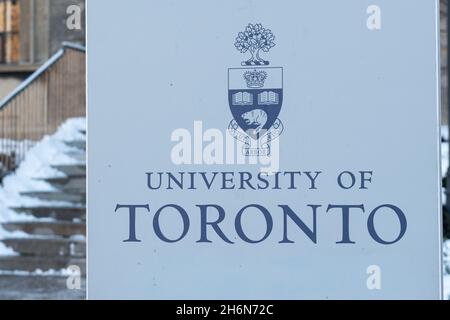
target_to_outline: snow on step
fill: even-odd
[[[86,207],[65,206],[67,207],[51,207],[39,206],[37,207],[22,207],[10,208],[14,211],[18,213],[24,213],[33,216],[37,218],[51,218],[56,220],[65,221],[72,221],[76,219],[86,220]]]
[[[85,267],[86,243],[85,239],[86,229],[86,210],[85,206],[86,196],[86,132],[85,119],[69,119],[61,126],[55,134],[45,137],[27,152],[25,159],[14,173],[4,179],[4,185],[0,187],[0,247],[0,273],[7,270],[14,272],[42,270],[58,270],[65,269],[72,265],[80,266],[84,275]]]
[[[21,222],[13,222],[3,223],[2,225],[5,230],[12,232],[21,231],[25,233],[30,235],[53,236],[57,236],[68,237],[76,235],[86,235],[86,224],[79,222],[49,221],[23,221]]]
[[[72,141],[64,141],[66,145],[70,147],[75,148],[82,150],[86,150],[86,141],[84,140],[74,140]]]
[[[44,272],[47,272],[51,270],[59,270],[66,269],[70,266],[75,265],[79,267],[81,272],[84,277],[86,273],[86,258],[77,258],[61,256],[49,257],[20,256],[0,256],[0,270],[7,271],[14,271],[19,270],[29,272],[35,272],[36,270],[40,270]]]
[[[74,194],[65,192],[51,191],[31,191],[29,192],[22,192],[21,195],[28,197],[36,198],[40,200],[47,201],[66,202],[82,204],[86,201],[86,194]]]
[[[81,132],[86,130],[86,119],[82,118],[68,119],[58,130],[55,134],[45,137],[27,152],[24,160],[16,171],[5,178],[1,187],[0,185],[0,221],[11,220],[12,214],[7,207],[12,207],[36,205],[40,202],[20,195],[24,192],[41,191],[56,191],[52,185],[41,179],[48,179],[61,177],[65,177],[64,173],[51,166],[54,165],[64,171],[75,171],[76,175],[81,176],[85,176],[86,170],[85,162],[86,162],[85,152],[74,148],[68,147],[65,141],[78,141],[87,138]],[[79,158],[74,160],[74,156]]]
[[[79,257],[85,257],[86,248],[86,244],[84,240],[77,240],[52,237],[45,238],[37,237],[35,238],[11,238],[3,239],[3,243],[8,247],[11,248],[18,253],[25,256],[32,256],[49,257],[56,256]]]
[[[69,193],[73,193],[86,194],[86,176],[81,176],[79,177],[57,177],[38,179],[46,182],[56,189],[62,191]]]
[[[76,151],[66,151],[65,154],[72,159],[78,163],[85,163],[86,161],[86,153],[87,152],[78,150]]]
[[[59,165],[51,165],[51,167],[61,172],[67,176],[72,177],[86,176],[86,164],[82,163],[79,164],[75,164]]]

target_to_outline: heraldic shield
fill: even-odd
[[[229,130],[235,138],[249,144],[249,138],[257,141],[265,137],[265,142],[267,143],[276,138],[281,134],[282,128],[282,124],[278,117],[280,113],[283,101],[283,69],[280,67],[256,67],[251,68],[233,68],[228,70],[228,96],[230,109],[234,119],[230,124]],[[248,155],[267,154],[270,152],[267,147],[265,152],[260,148],[257,150],[247,150]]]

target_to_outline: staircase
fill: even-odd
[[[3,229],[13,233],[19,231],[20,237],[8,237],[2,240],[5,245],[13,250],[18,254],[9,256],[0,256],[0,274],[13,274],[21,272],[33,277],[37,270],[42,275],[48,273],[53,275],[52,270],[57,272],[74,265],[79,267],[84,278],[86,271],[86,146],[85,140],[66,142],[71,148],[70,153],[64,153],[74,159],[74,164],[55,164],[51,166],[62,174],[55,177],[37,178],[46,182],[53,187],[52,191],[35,190],[21,193],[21,196],[41,200],[45,205],[17,207],[9,208],[25,218],[15,221],[9,221],[2,224]]]

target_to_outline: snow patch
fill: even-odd
[[[24,214],[19,214],[8,208],[21,207],[48,206],[62,206],[70,204],[63,202],[45,201],[29,197],[25,197],[21,195],[22,192],[41,191],[56,191],[51,185],[41,179],[55,177],[64,177],[64,174],[53,168],[52,165],[63,165],[78,164],[77,160],[66,154],[83,152],[76,148],[68,146],[65,142],[68,142],[87,139],[81,131],[86,131],[86,118],[74,118],[68,120],[60,126],[55,134],[46,136],[39,142],[29,149],[19,167],[16,171],[3,179],[3,183],[0,187],[0,222],[15,221],[19,220],[24,221],[36,220],[37,218]],[[0,239],[9,236],[26,237],[25,233],[11,233],[4,231],[0,226]],[[8,249],[3,248],[0,243],[0,254],[8,253]],[[15,145],[21,146],[20,142]]]
[[[6,246],[1,242],[0,243],[0,256],[7,255],[17,255],[12,249]],[[10,237],[12,234],[3,230],[4,229],[0,227],[0,238],[2,239],[8,237]]]
[[[31,272],[27,271],[21,271],[17,270],[11,271],[0,271],[0,276],[4,275],[11,276],[19,276],[27,277],[31,276],[40,277],[63,277],[78,276],[79,274],[68,268],[69,269],[65,269],[57,270],[52,269],[45,271],[43,271],[39,269],[36,270]]]
[[[450,240],[448,240],[444,242],[443,249],[443,257],[444,267],[443,265],[444,271],[444,280],[443,278],[444,284],[444,299],[446,300],[450,300]]]

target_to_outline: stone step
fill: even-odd
[[[38,218],[51,218],[60,221],[73,221],[74,219],[85,220],[86,218],[86,208],[84,207],[64,206],[66,207],[19,207],[9,208],[16,212],[31,215]]]
[[[86,194],[80,193],[78,194],[74,193],[70,193],[58,191],[32,191],[30,192],[25,192],[19,193],[23,196],[34,198],[45,201],[50,201],[67,202],[80,204],[84,204],[86,201]]]
[[[84,151],[70,151],[65,153],[66,155],[80,163],[85,163],[86,161],[86,152]]]
[[[27,301],[49,301],[56,300],[73,301],[75,300],[86,301],[86,277],[81,277],[81,288],[74,290],[67,288],[67,276],[33,275],[27,276],[17,275],[13,272],[10,274],[4,273],[0,275],[0,300],[13,301],[19,300],[20,301],[26,300]]]
[[[72,177],[86,176],[86,164],[84,163],[79,163],[79,164],[59,165],[52,165],[52,169],[53,168],[63,173],[67,176]]]
[[[35,272],[36,270],[40,270],[44,272],[51,270],[60,271],[58,270],[66,269],[70,266],[79,266],[82,276],[86,276],[86,259],[84,258],[60,257],[62,256],[47,257],[19,256],[0,256],[0,270],[5,271],[16,271]]]
[[[8,238],[1,240],[5,245],[21,255],[28,256],[52,257],[53,256],[76,257],[86,257],[86,242],[83,240],[76,240],[53,237],[45,238]]]
[[[79,194],[86,194],[86,176],[72,176],[70,177],[61,177],[43,178],[35,179],[38,180],[45,181],[57,189],[65,192]]]
[[[53,236],[57,236],[68,237],[76,235],[86,235],[86,224],[81,222],[65,222],[57,221],[53,222],[39,221],[20,221],[16,222],[12,222],[4,223],[2,225],[5,230],[12,232],[17,231],[21,231],[31,235]]]
[[[86,150],[86,141],[84,140],[75,140],[73,141],[65,141],[64,143],[70,147],[76,148],[82,150]]]

